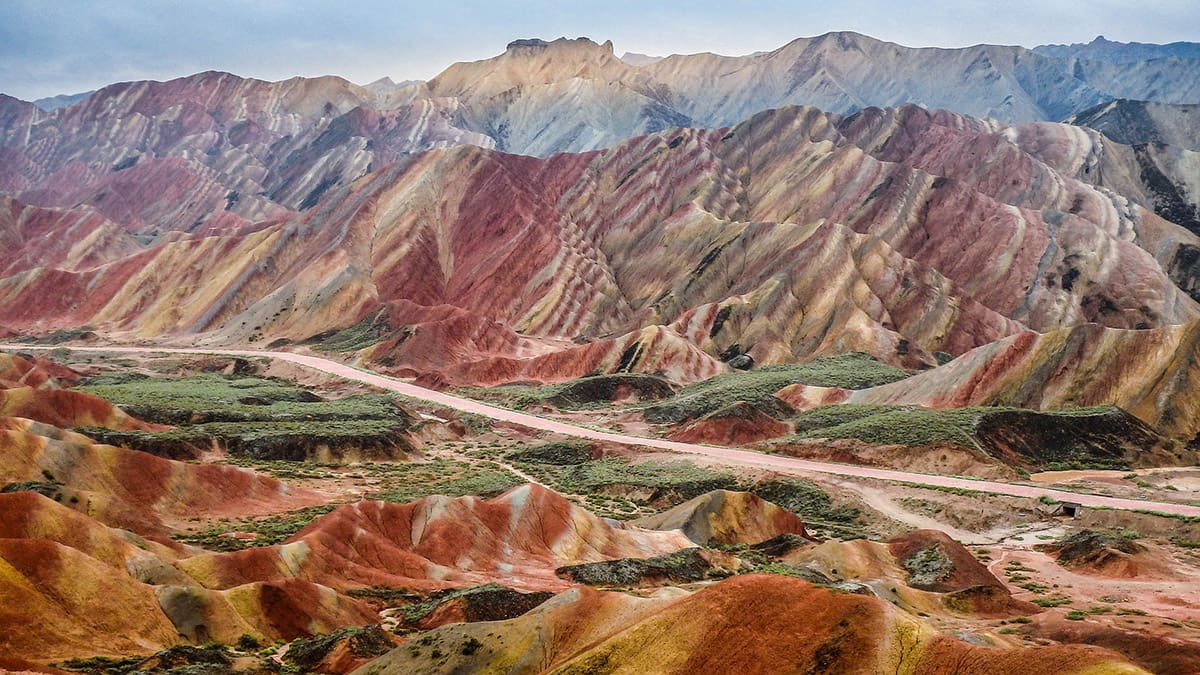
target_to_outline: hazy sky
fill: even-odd
[[[1008,2],[869,0],[782,1],[694,0],[684,3],[621,0],[593,3],[553,0],[521,2],[432,0],[426,2],[263,0],[0,0],[0,92],[27,99],[93,89],[111,82],[139,79],[168,79],[205,70],[222,70],[265,79],[335,74],[363,84],[386,75],[396,80],[430,78],[451,62],[484,59],[501,52],[509,40],[525,37],[589,36],[599,42],[611,38],[618,54],[628,51],[662,54],[708,51],[735,55],[774,48],[796,37],[816,35],[833,30],[851,30],[911,46],[963,46],[980,43],[1035,45],[1046,43],[1086,42],[1101,33],[1111,40],[1153,42],[1200,41],[1200,3],[1195,0],[1012,0]]]

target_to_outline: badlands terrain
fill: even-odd
[[[851,33],[831,33],[748,56],[622,56],[590,39],[517,40],[492,59],[451,65],[428,82],[354,84],[335,76],[267,82],[211,71],[166,82],[128,82],[36,104],[0,95],[0,669],[18,672],[327,673],[1200,673],[1200,240],[1200,51],[1192,43],[914,49]]]

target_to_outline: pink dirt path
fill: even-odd
[[[458,410],[536,429],[579,438],[641,446],[718,459],[728,464],[785,471],[817,473],[955,488],[1012,496],[1036,498],[1044,496],[1085,506],[1130,510],[1148,510],[1177,515],[1200,517],[1200,507],[1187,505],[1084,494],[1020,484],[962,478],[791,458],[732,448],[693,444],[600,431],[501,408],[422,387],[316,356],[276,351],[172,348],[166,347],[67,347],[71,350],[122,353],[158,353],[260,357],[278,359]],[[27,350],[51,348],[26,345],[7,345],[11,348]]]

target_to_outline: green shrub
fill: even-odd
[[[1046,608],[1058,607],[1059,606],[1071,604],[1073,602],[1071,598],[1064,596],[1056,596],[1049,598],[1035,598],[1032,600],[1033,604]]]
[[[686,387],[670,400],[647,407],[645,413],[647,420],[656,423],[675,424],[687,419],[697,418],[740,401],[771,406],[779,405],[773,394],[783,388],[793,384],[861,389],[897,381],[908,377],[910,373],[876,361],[861,353],[850,353],[835,356],[819,357],[806,363],[768,366],[749,371],[737,371],[726,373]]]

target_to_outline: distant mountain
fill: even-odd
[[[95,93],[95,90],[73,94],[65,94],[33,100],[33,104],[45,111],[50,112],[67,107],[85,99]]]
[[[135,235],[152,238],[171,231],[208,232],[225,231],[282,218],[315,205],[327,189],[350,182],[409,153],[463,143],[491,146],[491,138],[453,126],[457,102],[415,97],[409,87],[376,92],[335,77],[297,78],[271,83],[214,71],[163,82],[132,82],[107,86],[77,105],[49,113],[11,97],[0,96],[0,191],[40,207],[71,208],[86,204]]]
[[[678,111],[706,125],[731,124],[759,110],[790,104],[813,105],[832,112],[852,112],[870,106],[884,107],[913,103],[1011,123],[1044,120],[1059,121],[1073,113],[1117,97],[1180,103],[1200,101],[1200,78],[1191,62],[1144,62],[1121,68],[1102,63],[1081,63],[1039,55],[1021,47],[981,45],[957,49],[909,48],[848,31],[795,40],[775,51],[742,57],[728,57],[706,54],[671,56],[638,70],[665,84],[673,96],[669,101]]]
[[[514,41],[498,57],[452,65],[413,95],[455,99],[462,105],[454,120],[457,125],[492,138],[499,149],[538,156],[610,147],[628,137],[680,126],[719,127],[738,123],[758,112],[787,105],[812,105],[831,112],[850,113],[872,106],[883,107],[913,103],[1011,123],[1058,119],[1119,97],[1176,102],[1200,101],[1200,80],[1186,61],[1145,62],[1124,66],[1045,57],[1019,47],[979,46],[957,49],[915,49],[848,32],[798,39],[776,50],[736,58],[709,54],[675,55],[659,59],[632,57],[633,63],[614,57],[611,43],[598,44],[586,38]]]
[[[1171,58],[1200,59],[1200,43],[1190,42],[1177,42],[1166,44],[1159,44],[1132,42],[1128,43],[1109,41],[1103,36],[1098,36],[1089,43],[1061,44],[1042,45],[1032,49],[1035,53],[1055,58],[1089,60],[1117,64],[1122,64],[1155,59]]]
[[[419,80],[408,80],[397,83],[388,77],[384,77],[362,86],[369,92],[381,99],[386,100],[404,96],[404,91],[421,86],[423,82]]]
[[[1200,104],[1181,105],[1119,99],[1100,105],[1069,117],[1066,122],[1099,130],[1107,136],[1124,144],[1133,145],[1150,143],[1171,145],[1189,150],[1200,151]]]
[[[639,53],[630,52],[626,52],[619,58],[624,62],[632,66],[639,67],[660,61],[665,57],[657,56],[652,56]]]

